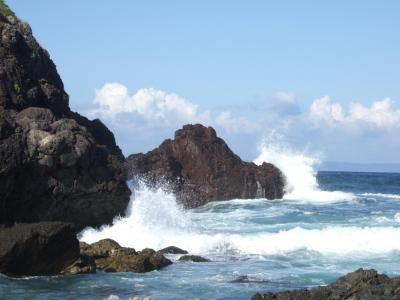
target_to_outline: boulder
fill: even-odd
[[[57,70],[47,51],[40,46],[33,36],[30,26],[13,15],[0,10],[0,191],[0,223],[9,225],[18,222],[63,221],[74,223],[78,231],[86,226],[97,226],[111,222],[116,215],[123,213],[129,201],[130,191],[127,186],[123,165],[124,158],[112,134],[100,120],[91,121],[69,109],[69,99]]]
[[[62,271],[61,274],[66,275],[71,275],[84,274],[95,273],[96,271],[96,266],[95,261],[93,257],[84,255],[80,255],[80,257],[71,265]]]
[[[12,276],[52,275],[58,274],[63,270],[79,258],[79,244],[75,234],[75,230],[71,224],[60,222],[39,222],[41,223],[21,224],[17,224],[8,228],[4,228],[0,230],[0,273]]]
[[[167,139],[157,148],[145,154],[141,153],[130,155],[127,159],[129,177],[136,182],[142,181],[153,188],[163,187],[174,192],[178,200],[186,207],[191,208],[200,206],[208,202],[235,199],[265,198],[270,199],[282,198],[284,186],[284,175],[272,164],[264,163],[260,166],[253,163],[243,161],[236,155],[232,151],[222,139],[217,136],[213,128],[197,124],[195,125],[186,125],[181,129],[176,131],[174,140]]]
[[[166,254],[188,254],[188,251],[184,250],[174,246],[169,246],[167,247],[162,249],[158,251],[159,253]]]
[[[184,255],[179,258],[179,261],[184,261],[201,262],[210,262],[210,260],[200,256],[194,255]]]
[[[96,259],[99,258],[103,258],[111,256],[118,250],[122,248],[117,242],[111,239],[103,239],[89,245],[88,243],[80,242],[80,244],[81,254],[89,256],[91,256]]]
[[[137,253],[135,249],[121,246],[116,242],[110,239],[104,239],[91,244],[80,242],[81,255],[88,255],[94,258],[96,266],[106,272],[133,272],[142,273],[160,269],[171,264],[172,262],[163,256],[163,254],[147,248]]]
[[[132,272],[141,273],[148,272],[161,269],[173,263],[166,258],[160,253],[155,253],[153,254],[124,255],[114,256],[109,258],[103,261],[103,268],[105,272]]]
[[[391,300],[400,299],[400,276],[392,279],[385,275],[378,274],[376,270],[369,270],[359,269],[340,278],[336,281],[328,286],[309,289],[291,291],[287,291],[275,293],[256,294],[250,299],[255,300],[290,300],[294,299],[299,300]]]

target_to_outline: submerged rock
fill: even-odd
[[[234,279],[235,280],[230,281],[230,283],[266,283],[270,281],[262,279],[246,276],[248,275],[241,275]]]
[[[188,251],[181,249],[175,246],[169,246],[167,247],[162,249],[158,251],[159,253],[166,254],[188,254]]]
[[[237,199],[261,198],[274,199],[283,197],[284,178],[280,170],[271,164],[264,163],[260,166],[242,160],[236,155],[231,150],[223,140],[217,136],[214,128],[197,125],[186,125],[181,129],[175,132],[174,140],[167,139],[157,148],[145,154],[141,153],[128,156],[127,162],[130,177],[137,180],[142,180],[147,184],[154,187],[166,186],[174,192],[178,199],[187,207],[191,208],[200,206],[210,201]]]
[[[184,261],[201,262],[210,262],[210,260],[200,256],[194,255],[184,255],[179,258],[179,261]]]
[[[0,273],[13,276],[54,275],[58,274],[63,270],[79,258],[79,244],[75,234],[75,230],[71,224],[60,222],[39,222],[41,223],[21,224],[17,224],[8,228],[4,228],[0,230]]]
[[[116,242],[110,239],[104,239],[89,245],[89,244],[81,242],[80,244],[81,250],[81,254],[85,255],[89,255],[94,258],[97,268],[101,269],[106,272],[133,272],[142,273],[160,269],[173,263],[162,255],[162,253],[156,252],[152,249],[144,249],[140,252],[136,252],[135,249],[121,246]]]
[[[392,279],[384,275],[378,274],[376,270],[369,270],[359,269],[340,278],[330,285],[323,287],[318,287],[307,290],[303,290],[287,291],[275,293],[257,294],[250,299],[254,300],[338,300],[391,300],[400,299],[400,276]]]
[[[5,16],[3,10],[0,10],[0,189],[0,223],[9,225],[16,222],[65,221],[74,223],[79,230],[86,226],[97,226],[111,222],[114,216],[123,213],[129,201],[130,192],[126,184],[123,167],[124,157],[115,142],[113,134],[98,120],[91,121],[70,110],[68,96],[54,64],[46,50],[42,48],[32,35],[30,26],[13,15]]]

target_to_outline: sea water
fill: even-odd
[[[93,242],[103,238],[112,238],[124,246],[134,247],[137,251],[143,248],[159,249],[173,245],[210,259],[208,263],[178,262],[179,255],[167,255],[174,263],[164,269],[143,274],[129,273],[99,273],[87,275],[20,278],[0,277],[0,299],[127,299],[133,296],[151,296],[156,299],[248,299],[257,292],[274,291],[309,287],[328,284],[340,276],[360,268],[374,268],[393,277],[400,273],[400,174],[379,173],[315,172],[314,168],[315,160],[302,154],[279,151],[263,148],[255,163],[269,161],[274,163],[285,173],[287,180],[285,199],[271,201],[266,199],[246,200],[241,199],[211,203],[196,209],[184,210],[176,202],[174,196],[161,190],[152,190],[142,186],[135,191],[127,211],[127,217],[115,219],[113,226],[105,226],[98,230],[88,228],[80,234],[80,239],[87,242]],[[240,276],[247,276],[246,282],[236,282]]]

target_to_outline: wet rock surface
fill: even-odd
[[[339,278],[333,283],[324,287],[318,287],[307,290],[301,290],[287,291],[275,293],[256,294],[250,299],[255,300],[326,300],[391,300],[400,299],[400,277],[390,278],[385,275],[378,274],[376,270],[368,270],[360,269],[356,271]]]
[[[206,258],[200,256],[194,255],[184,255],[179,258],[179,261],[183,261],[200,262],[210,262],[210,260]]]
[[[195,125],[186,125],[181,129],[176,131],[174,140],[167,139],[157,148],[145,154],[141,153],[130,155],[127,159],[130,178],[143,181],[150,186],[157,187],[161,186],[170,189],[185,206],[191,208],[200,206],[211,201],[236,199],[265,198],[272,199],[283,198],[284,179],[281,171],[271,164],[264,163],[260,166],[242,160],[236,155],[231,150],[223,140],[217,136],[213,128],[197,124]]]
[[[158,251],[159,253],[166,254],[188,254],[188,251],[184,250],[174,246],[169,246],[167,247],[162,249]]]
[[[75,229],[71,224],[60,222],[39,222],[41,223],[23,224],[17,224],[8,228],[4,228],[0,230],[0,273],[12,276],[53,275],[58,274],[67,267],[79,258],[79,244],[75,234]]]
[[[12,224],[16,222],[65,221],[73,223],[79,231],[86,226],[97,226],[111,222],[115,215],[122,214],[128,204],[130,192],[126,184],[123,167],[124,157],[115,142],[113,134],[98,120],[91,121],[70,110],[68,96],[54,64],[46,50],[41,47],[32,35],[31,26],[11,15],[5,16],[0,11],[0,191],[0,224]]]
[[[98,268],[106,272],[133,272],[142,273],[160,269],[169,265],[173,263],[162,255],[163,254],[150,249],[145,249],[137,253],[134,248],[122,247],[116,242],[110,239],[104,239],[90,245],[82,242],[80,244],[82,255],[88,255],[93,257]]]

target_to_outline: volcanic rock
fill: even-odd
[[[142,273],[160,269],[171,264],[171,261],[164,257],[162,253],[156,252],[152,249],[145,249],[137,253],[133,248],[122,247],[116,242],[110,239],[104,239],[89,245],[89,244],[81,242],[80,245],[82,255],[90,255],[95,259],[96,267],[106,272],[133,272]]]
[[[307,290],[299,290],[274,293],[258,294],[255,295],[250,299],[255,300],[317,300],[391,300],[400,299],[400,277],[390,278],[385,275],[378,274],[376,270],[369,270],[359,269],[340,278],[332,284],[325,287],[318,287]]]
[[[166,254],[188,254],[188,251],[181,249],[175,246],[169,246],[167,247],[162,249],[158,251],[159,253]]]
[[[141,153],[130,155],[127,160],[129,175],[135,182],[142,181],[152,187],[165,187],[175,193],[177,199],[181,201],[185,207],[191,208],[200,206],[208,202],[235,199],[265,198],[270,199],[283,198],[284,178],[280,170],[271,164],[263,163],[260,167],[253,163],[245,162],[235,155],[223,140],[217,136],[213,128],[197,124],[195,125],[186,125],[181,129],[176,131],[174,140],[167,139],[157,148],[145,154]]]
[[[41,223],[21,224],[15,224],[14,226],[0,230],[0,273],[13,276],[52,275],[58,274],[67,267],[79,258],[79,244],[75,234],[75,230],[71,224],[60,222],[39,222]]]
[[[54,64],[47,51],[42,48],[32,35],[30,26],[13,15],[0,10],[0,191],[0,223],[8,225],[17,222],[62,221],[72,222],[78,230],[86,226],[97,226],[111,222],[115,215],[122,214],[128,204],[130,192],[126,184],[123,167],[124,157],[115,142],[113,134],[98,120],[91,121],[70,110],[68,96]]]
[[[179,258],[179,261],[184,261],[201,262],[210,262],[210,260],[202,257],[201,256],[193,255],[184,255]]]

